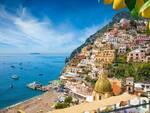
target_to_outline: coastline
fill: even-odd
[[[28,102],[28,101],[31,101],[39,97],[45,93],[38,95],[28,99],[24,100],[17,103],[4,108],[0,109],[0,112],[1,110],[10,109],[17,106],[18,105]],[[46,92],[45,92],[46,93]]]
[[[27,101],[38,96],[42,94],[41,91],[34,91],[26,87],[26,85],[34,81],[35,81],[42,84],[43,86],[48,85],[48,82],[59,78],[61,72],[64,66],[64,64],[65,56],[58,56],[46,54],[36,55],[13,54],[13,55],[6,56],[8,55],[0,55],[0,59],[4,59],[0,61],[0,76],[2,80],[1,79],[0,86],[1,84],[0,91],[1,100],[0,98],[1,105],[0,106],[0,110],[11,108],[17,105]],[[15,74],[21,77],[20,78],[18,81],[11,79],[11,77],[10,76]],[[10,89],[11,84],[15,87],[11,88]],[[12,66],[16,67],[14,68],[10,67]],[[42,76],[39,74],[43,74]],[[35,58],[36,60],[36,61],[34,60]]]
[[[52,110],[52,107],[53,103],[57,98],[60,94],[61,93],[56,92],[51,90],[51,91],[46,92],[42,94],[26,100],[15,104],[0,110],[0,113],[17,113],[18,110],[22,110],[26,112],[27,113],[32,113],[36,112],[36,113],[41,111],[43,112],[47,112]]]

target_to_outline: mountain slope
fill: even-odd
[[[123,18],[125,18],[131,20],[135,20],[130,14],[129,12],[121,12],[117,14],[116,14],[113,18],[111,22],[110,22],[99,30],[94,34],[90,36],[90,37],[86,39],[85,43],[84,43],[73,51],[70,56],[66,62],[70,59],[74,57],[77,53],[80,53],[81,49],[87,45],[89,44],[93,44],[94,40],[98,37],[101,37],[103,32],[105,32],[106,31],[108,27],[113,27],[111,26],[115,23],[117,23]]]

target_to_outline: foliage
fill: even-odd
[[[72,98],[73,97],[69,96],[67,97],[66,97],[64,102],[66,103],[70,103],[68,104],[72,103]]]
[[[142,76],[144,78],[142,79],[149,80],[150,80],[150,63],[144,63],[140,65],[138,69],[138,76]]]
[[[68,107],[69,107],[72,102],[72,100],[73,100],[71,96],[69,96],[65,98],[64,102],[57,102],[55,105],[55,109],[62,109]]]
[[[116,60],[116,62],[120,62],[125,63],[127,58],[127,55],[117,55]]]
[[[56,102],[55,109],[61,109],[71,106],[67,103],[62,103],[58,102],[57,104]]]
[[[130,76],[131,78],[131,76],[134,77],[135,80],[138,81],[143,81],[143,80],[145,81],[150,80],[150,63],[120,63],[116,66],[112,66],[114,65],[109,66],[109,68],[111,76],[113,76],[117,78],[125,78]]]
[[[85,81],[91,83],[92,86],[94,86],[97,80],[93,79],[88,75],[85,77]]]
[[[125,0],[125,2],[129,10],[131,11],[135,8],[136,2],[136,0]]]
[[[143,93],[139,96],[144,97],[148,97],[147,93]]]
[[[104,113],[109,112],[110,112],[114,109],[112,107],[108,107],[106,108],[100,112]]]
[[[150,12],[149,14],[150,10],[150,0],[114,0],[113,3],[113,9],[115,10],[119,10],[125,7],[126,6],[133,17],[137,18],[139,17],[150,18]],[[113,2],[108,2],[113,0],[107,0],[107,3],[110,4]],[[148,31],[150,31],[150,29],[148,26]],[[105,0],[103,0],[104,2],[105,4]]]

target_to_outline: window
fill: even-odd
[[[150,86],[147,85],[146,88],[149,89],[150,87]]]
[[[141,85],[143,89],[144,87],[145,89],[145,85]]]
[[[99,100],[101,100],[101,96],[99,96]]]

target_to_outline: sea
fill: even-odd
[[[30,83],[35,81],[40,83],[44,85],[47,85],[49,81],[55,80],[59,78],[61,71],[62,71],[65,64],[65,61],[66,55],[39,54],[2,54],[4,55],[0,55],[0,109],[2,109],[15,104],[29,99],[35,96],[42,94],[44,92],[32,90],[26,87],[26,85]],[[16,75],[19,76],[19,80],[15,80],[11,78],[12,75]],[[13,88],[10,87],[12,84]]]

